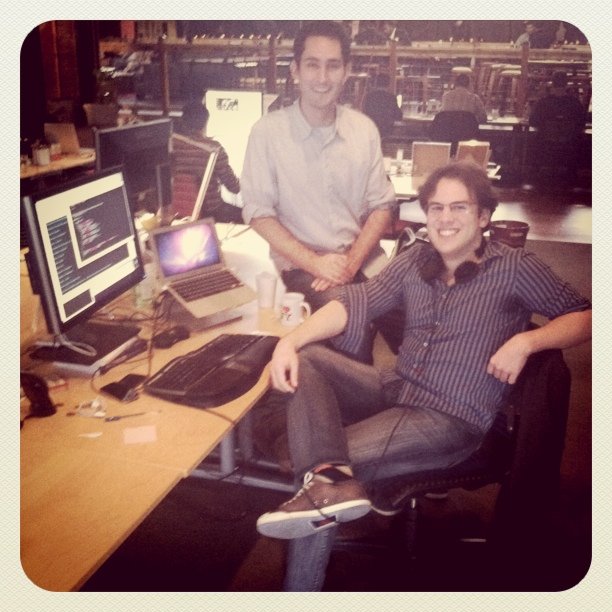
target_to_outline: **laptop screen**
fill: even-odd
[[[184,274],[210,266],[222,263],[218,242],[213,225],[206,221],[201,220],[193,223],[172,226],[160,232],[153,233],[160,271],[165,278]]]

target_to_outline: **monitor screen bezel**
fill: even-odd
[[[77,325],[85,322],[101,309],[143,280],[145,273],[139,235],[132,214],[124,176],[121,168],[112,168],[107,170],[96,172],[64,183],[58,186],[29,194],[23,197],[21,201],[23,218],[28,240],[28,249],[25,256],[33,292],[39,295],[49,334],[58,335],[64,334]],[[134,270],[97,294],[93,302],[67,320],[62,320],[60,309],[53,286],[52,275],[43,238],[43,228],[39,217],[37,203],[69,191],[118,174],[121,180],[124,200],[135,251],[136,263]]]
[[[122,125],[103,128],[94,129],[94,144],[96,156],[96,168],[99,172],[117,166],[116,160],[112,160],[108,161],[105,157],[103,141],[108,138],[114,139],[119,138],[125,138],[127,142],[137,130],[157,129],[160,126],[166,126],[167,130],[166,153],[166,159],[159,161],[157,165],[168,164],[170,159],[170,139],[173,132],[173,122],[171,118],[164,117],[162,118],[145,121],[139,121]],[[125,168],[124,177],[131,200],[134,212],[138,208],[138,204],[134,197],[137,190],[133,184],[128,172]],[[157,179],[156,171],[152,175],[150,188],[156,190],[157,207],[159,208],[167,204],[161,200],[163,195],[160,191],[160,186]]]

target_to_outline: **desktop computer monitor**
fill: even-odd
[[[89,175],[53,188],[24,196],[21,201],[22,217],[27,235],[29,248],[26,257],[33,292],[39,295],[51,340],[43,342],[32,354],[36,358],[87,365],[100,362],[134,340],[140,329],[134,325],[111,325],[90,321],[91,316],[144,278],[144,268],[139,246],[139,240],[130,208],[122,170],[114,169]]]
[[[96,157],[96,169],[103,170],[122,165],[133,211],[144,209],[154,212],[170,203],[163,201],[165,193],[169,193],[171,188],[160,184],[160,168],[169,163],[169,143],[172,130],[172,121],[168,118],[95,130],[94,134]]]
[[[236,174],[240,177],[249,136],[252,126],[263,115],[263,93],[259,91],[208,90],[205,95],[205,105],[210,114],[207,126],[207,134],[220,142],[227,152],[230,165]]]

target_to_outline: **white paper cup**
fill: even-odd
[[[261,308],[273,308],[275,304],[276,288],[277,278],[274,274],[267,272],[262,272],[256,276],[257,295],[258,305]]]

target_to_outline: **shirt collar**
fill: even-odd
[[[293,124],[297,132],[298,137],[304,140],[310,137],[314,128],[308,122],[301,111],[298,97],[289,108],[294,120]],[[335,131],[334,135],[336,135],[344,138],[343,133],[346,129],[346,109],[341,105],[336,104],[336,108]]]

